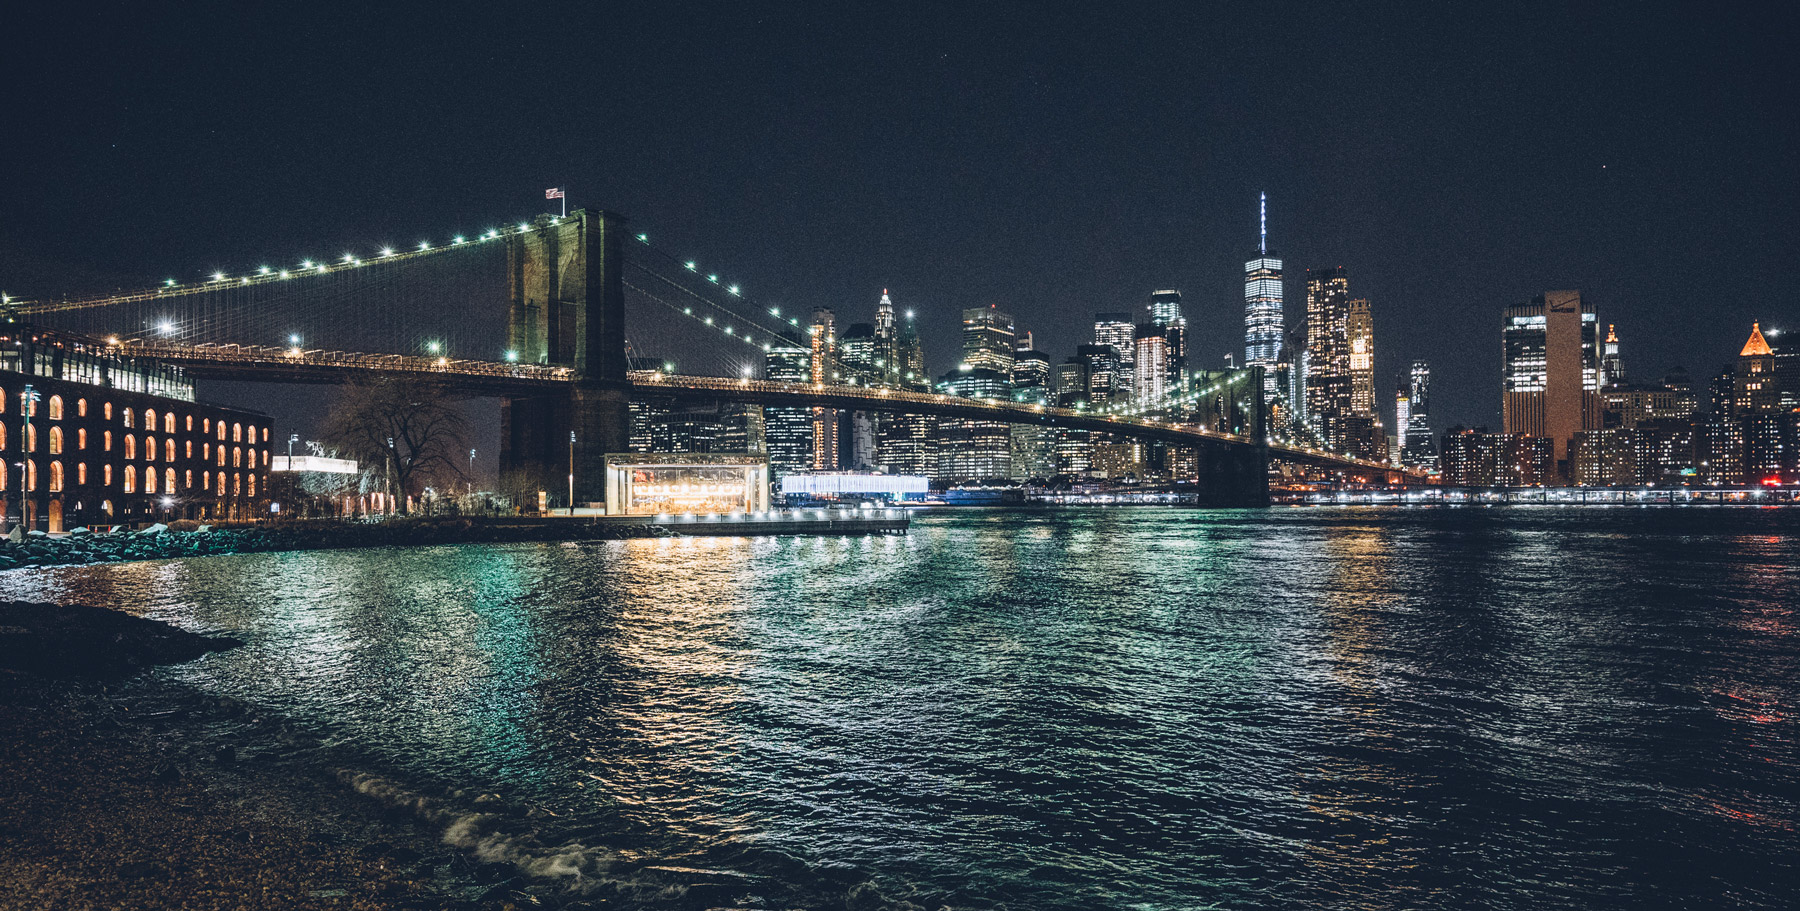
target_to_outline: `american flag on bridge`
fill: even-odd
[[[565,195],[563,189],[559,188],[550,188],[545,191],[546,195],[546,199],[555,199],[564,198]]]

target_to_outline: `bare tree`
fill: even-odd
[[[403,376],[382,376],[345,385],[332,411],[327,440],[346,454],[362,460],[368,468],[392,479],[401,511],[408,512],[407,498],[420,492],[427,483],[455,482],[463,477],[461,454],[467,450],[468,420],[443,385]]]

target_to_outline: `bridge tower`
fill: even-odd
[[[564,217],[539,216],[532,230],[508,237],[508,348],[520,363],[570,368],[576,378],[568,390],[505,397],[501,402],[501,473],[525,472],[557,501],[567,498],[571,476],[577,505],[604,500],[604,454],[628,449],[629,420],[622,267],[626,227],[622,216],[610,212],[579,209]]]

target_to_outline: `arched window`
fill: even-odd
[[[227,452],[224,446],[219,446],[216,452],[216,462],[219,467],[224,467],[226,463]]]
[[[84,451],[87,447],[87,432],[85,428],[78,428],[77,433],[77,448]]]
[[[129,407],[121,409],[123,424],[125,428],[134,428],[133,411]]]
[[[109,517],[113,515],[114,510],[112,502],[110,499],[102,501],[101,507],[103,514]]]
[[[193,415],[190,414],[185,417],[185,430],[188,432],[192,432],[194,428],[194,420]]]
[[[86,417],[88,412],[88,406],[85,398],[78,398],[77,403],[77,413],[79,417]]]
[[[0,451],[4,450],[6,446],[6,430],[4,424],[0,424]],[[0,390],[0,400],[3,400],[4,393]],[[0,471],[0,475],[5,472]]]
[[[155,461],[158,453],[156,440],[152,437],[146,436],[144,443],[144,458],[148,461]]]
[[[49,490],[52,492],[62,492],[64,485],[64,475],[63,466],[60,461],[54,460],[49,463],[50,467],[50,483]]]
[[[241,423],[233,423],[233,434],[232,438],[234,442],[242,442],[242,427]]]
[[[248,496],[254,498],[256,495],[256,477],[254,474],[250,474],[247,479],[248,481],[247,492]]]
[[[112,431],[108,430],[103,432],[103,450],[107,452],[111,452],[113,448],[113,438]]]
[[[102,482],[103,486],[111,486],[113,482],[113,466],[110,464],[104,464],[102,470]]]
[[[225,473],[221,472],[217,477],[217,495],[221,497],[226,496],[227,484],[227,479]]]
[[[192,469],[185,470],[183,489],[191,490],[193,487]]]
[[[203,471],[201,489],[211,491],[211,476],[210,471]]]
[[[144,411],[144,415],[143,429],[149,431],[153,431],[157,428],[156,414],[156,410],[147,407]]]
[[[27,476],[25,490],[29,492],[37,491],[37,472],[35,460],[27,460],[26,465],[26,474]]]
[[[8,401],[9,396],[4,389],[0,389],[0,414],[5,413],[6,402]]]
[[[54,426],[49,429],[49,452],[54,455],[62,453],[64,439],[63,428],[59,426]]]
[[[172,434],[176,432],[176,416],[171,412],[165,414],[163,420],[165,434]]]
[[[147,466],[144,471],[143,478],[143,483],[144,493],[149,494],[153,494],[157,492],[157,474],[155,468]]]
[[[203,443],[203,451],[202,456],[203,460],[211,460],[211,445],[209,441],[208,443]]]
[[[173,462],[176,458],[176,447],[174,438],[169,438],[164,441],[165,461]]]
[[[192,451],[192,439],[185,441],[185,450],[184,454],[185,458],[191,459],[193,458]]]
[[[125,493],[136,493],[136,470],[134,466],[128,465],[124,467],[123,489]]]
[[[0,470],[0,491],[5,491],[6,489],[7,480],[11,473],[10,468],[6,470]],[[1,390],[0,394],[4,394]]]
[[[261,434],[261,442],[266,443],[269,441],[269,428],[263,427]]]
[[[33,424],[27,426],[26,447],[26,452],[37,452],[37,425]]]
[[[166,468],[164,475],[164,492],[171,494],[176,491],[176,476],[174,468]]]
[[[85,462],[77,462],[77,484],[85,487],[88,483],[87,470],[87,466]]]
[[[270,457],[270,452],[266,448],[262,453],[262,467],[265,469],[269,467]]]
[[[111,402],[103,403],[103,419],[109,421],[113,418],[113,406]]]
[[[210,418],[204,418],[202,424],[202,433],[210,433],[212,429]]]
[[[241,447],[234,447],[232,451],[232,461],[233,467],[241,467],[242,459],[242,452]]]
[[[216,438],[220,441],[224,441],[226,438],[227,428],[225,422],[220,421],[217,426]]]
[[[235,497],[242,495],[242,490],[241,475],[237,473],[233,473],[232,478],[232,495]]]
[[[52,420],[61,420],[63,417],[63,398],[59,395],[51,395],[48,401],[48,418]]]
[[[124,456],[127,460],[136,458],[136,439],[134,435],[127,433],[124,437]]]

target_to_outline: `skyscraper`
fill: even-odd
[[[1152,292],[1148,306],[1152,324],[1160,331],[1164,338],[1164,382],[1167,389],[1174,390],[1180,388],[1187,373],[1188,340],[1187,335],[1188,324],[1181,311],[1181,294],[1177,289]]]
[[[1557,471],[1567,478],[1568,446],[1576,432],[1601,428],[1602,406],[1598,394],[1599,369],[1596,340],[1597,318],[1592,306],[1583,302],[1578,291],[1549,291],[1527,303],[1506,307],[1503,331],[1504,377],[1503,417],[1505,433],[1550,438]]]
[[[1401,374],[1397,377],[1396,386],[1394,433],[1390,461],[1398,465],[1403,462],[1405,445],[1410,419],[1411,387],[1406,374]]]
[[[1609,324],[1607,335],[1604,341],[1600,364],[1599,386],[1603,388],[1625,382],[1626,377],[1620,352],[1620,345],[1614,325]]]
[[[1131,312],[1097,312],[1095,319],[1095,344],[1109,346],[1114,349],[1117,360],[1116,367],[1118,379],[1110,384],[1112,401],[1121,401],[1130,397],[1135,375],[1135,348],[1136,328]]]
[[[1426,361],[1415,361],[1410,370],[1411,388],[1407,422],[1395,430],[1404,434],[1403,463],[1428,468],[1437,468],[1437,445],[1430,426],[1429,388],[1430,384],[1430,369]]]
[[[1349,344],[1349,369],[1351,385],[1351,412],[1360,416],[1374,416],[1376,408],[1375,392],[1373,380],[1374,366],[1373,356],[1374,348],[1372,317],[1368,299],[1349,300],[1346,325]]]
[[[1266,193],[1260,199],[1260,237],[1258,251],[1245,265],[1246,344],[1244,366],[1263,366],[1266,396],[1273,397],[1276,393],[1275,381],[1277,360],[1281,353],[1283,334],[1283,262],[1268,252],[1266,224]]]
[[[1309,270],[1306,285],[1307,362],[1305,386],[1305,410],[1308,424],[1326,446],[1338,450],[1346,443],[1343,421],[1353,413],[1350,367],[1348,282],[1343,267]]]
[[[809,378],[813,384],[831,384],[838,381],[838,369],[836,359],[837,346],[833,311],[827,308],[819,308],[814,310],[809,332]],[[812,425],[812,450],[811,467],[815,470],[832,470],[838,468],[838,421],[835,409],[815,407],[811,409]]]
[[[1150,314],[1150,322],[1159,327],[1165,327],[1181,318],[1181,293],[1177,290],[1161,290],[1153,292],[1150,296],[1148,307]]]
[[[764,431],[772,479],[811,468],[813,423],[810,409],[802,407],[771,407],[764,408]],[[771,348],[765,357],[765,378],[771,381],[793,383],[808,383],[811,379],[811,353],[808,347],[788,343]]]
[[[1137,327],[1135,331],[1135,374],[1133,384],[1133,398],[1140,407],[1149,408],[1161,407],[1164,403],[1168,393],[1168,355],[1167,340],[1162,330],[1153,324],[1146,323]]]
[[[973,367],[991,370],[1003,375],[1009,374],[1013,365],[1016,337],[1012,317],[991,306],[986,308],[972,308],[964,310],[962,332],[963,362]]]

